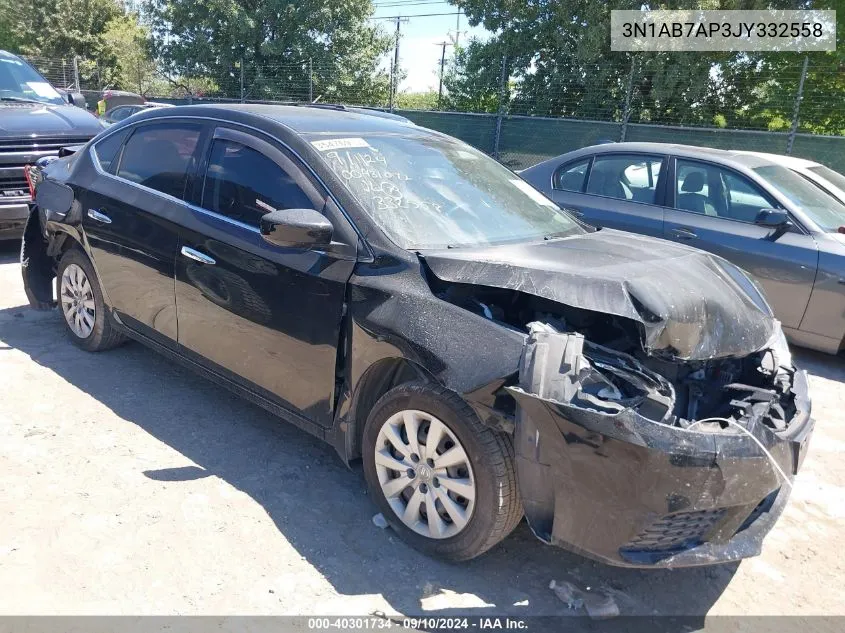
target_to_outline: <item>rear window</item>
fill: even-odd
[[[94,145],[94,150],[98,160],[103,170],[109,173],[113,173],[113,168],[115,165],[115,159],[124,141],[128,135],[129,130],[122,130],[102,140]]]
[[[117,175],[128,180],[179,198],[183,197],[188,170],[192,165],[201,129],[200,125],[184,123],[162,123],[136,128],[124,147]]]

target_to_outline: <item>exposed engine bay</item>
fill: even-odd
[[[532,375],[555,384],[533,384],[531,391],[561,403],[607,415],[614,415],[626,409],[633,409],[646,419],[680,428],[694,427],[700,431],[739,432],[728,420],[749,427],[760,423],[775,431],[783,431],[796,412],[791,389],[794,372],[788,350],[779,329],[770,346],[745,357],[704,360],[671,359],[668,354],[645,353],[639,324],[626,318],[562,305],[544,298],[513,290],[451,283],[433,279],[431,283],[438,297],[486,318],[531,334],[537,345],[563,347],[547,356],[562,359],[561,366],[544,373],[533,367],[534,359],[523,359],[523,367],[532,366]]]

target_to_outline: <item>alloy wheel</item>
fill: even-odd
[[[461,532],[469,522],[475,505],[476,487],[473,471],[466,452],[454,433],[440,420],[430,414],[417,410],[404,410],[393,415],[382,425],[377,438],[374,460],[382,492],[396,515],[408,528],[421,535],[435,539],[449,538]]]
[[[60,288],[60,301],[65,320],[73,333],[81,339],[88,338],[93,331],[96,315],[95,302],[92,287],[83,269],[78,264],[70,264],[63,270]]]

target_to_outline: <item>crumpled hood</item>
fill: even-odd
[[[765,300],[744,272],[724,259],[706,252],[648,237],[604,229],[592,233],[544,242],[491,247],[426,251],[421,254],[433,274],[444,281],[510,289],[545,298],[570,306],[632,319],[642,324],[644,335],[643,346],[646,352],[686,360],[744,356],[764,348],[774,333],[777,324]]]
[[[82,137],[92,137],[99,133],[103,128],[96,117],[79,107],[67,105],[46,105],[12,103],[0,105],[0,138],[19,138],[23,135],[28,137],[32,135],[57,137],[66,136],[75,138]]]

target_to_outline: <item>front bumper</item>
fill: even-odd
[[[28,201],[17,201],[8,203],[4,201],[0,200],[0,239],[19,239],[23,234],[24,228],[29,215],[29,210]]]
[[[717,433],[673,427],[649,420],[628,409],[614,416],[576,408],[521,390],[511,390],[518,403],[515,436],[518,477],[526,517],[534,533],[543,541],[613,565],[631,567],[683,567],[728,562],[760,554],[762,541],[784,508],[790,491],[763,451],[748,435],[737,433]],[[801,466],[813,428],[805,372],[797,371],[792,382],[797,412],[784,432],[777,434],[761,423],[749,429],[769,452],[790,481]]]

